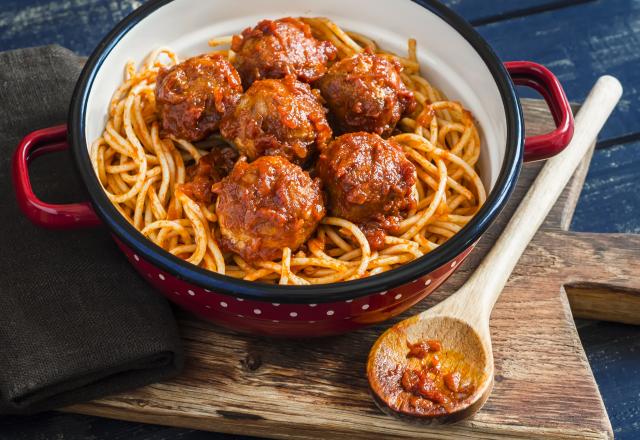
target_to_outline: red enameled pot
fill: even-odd
[[[39,226],[55,229],[103,226],[110,229],[118,245],[134,267],[156,288],[175,303],[203,318],[234,329],[268,335],[292,337],[321,336],[346,332],[388,319],[404,311],[431,293],[458,267],[505,204],[514,187],[523,161],[545,159],[563,150],[573,135],[573,117],[565,94],[557,79],[545,67],[529,62],[501,63],[488,45],[472,27],[446,7],[433,0],[381,2],[372,8],[367,0],[329,0],[299,1],[287,0],[234,2],[227,0],[200,2],[193,0],[159,0],[148,2],[122,21],[100,44],[88,60],[76,87],[67,125],[38,130],[26,136],[16,150],[13,160],[13,179],[18,203],[27,217]],[[201,269],[171,255],[148,240],[121,217],[103,192],[90,163],[88,145],[101,134],[109,101],[122,77],[123,66],[130,59],[140,60],[157,46],[169,45],[183,57],[207,52],[207,38],[237,32],[263,18],[275,18],[288,15],[328,16],[346,28],[375,37],[380,45],[398,53],[404,52],[408,37],[417,38],[422,69],[427,77],[452,98],[470,108],[482,131],[483,149],[479,169],[489,194],[487,201],[478,214],[458,233],[442,246],[419,259],[387,273],[355,281],[315,286],[276,286],[233,279]],[[41,154],[70,149],[91,201],[56,206],[39,200],[32,191],[28,170],[29,162]],[[514,84],[530,87],[542,94],[549,106],[557,127],[552,133],[525,139],[523,117]]]

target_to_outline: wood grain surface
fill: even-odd
[[[67,411],[206,430],[279,438],[371,438],[376,435],[388,438],[445,438],[482,436],[488,438],[610,438],[612,433],[605,409],[575,328],[564,287],[568,281],[566,268],[576,266],[576,254],[564,252],[575,244],[571,234],[563,230],[570,220],[585,173],[586,159],[519,263],[494,311],[491,324],[496,370],[494,392],[484,408],[473,420],[445,428],[422,428],[391,419],[381,414],[369,397],[364,369],[368,351],[376,337],[387,327],[402,318],[355,333],[330,339],[303,341],[279,341],[236,334],[181,313],[180,322],[188,356],[185,373],[178,379],[82,405],[71,406]],[[540,168],[540,164],[529,164],[523,169],[516,192],[508,206],[468,259],[443,287],[407,313],[413,314],[438,302],[458,288],[488,250]],[[603,286],[630,289],[640,289],[634,267],[589,272]],[[546,107],[538,101],[526,101],[527,129],[535,133],[549,130],[550,124]],[[597,267],[617,253],[589,252],[601,248],[598,241],[577,239],[577,243],[592,246],[578,256],[585,269]],[[621,252],[638,252],[640,242],[604,235],[602,240],[614,240]]]

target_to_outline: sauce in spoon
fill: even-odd
[[[408,343],[407,365],[401,375],[400,382],[403,391],[399,393],[396,405],[401,408],[408,406],[414,412],[426,415],[436,415],[454,412],[461,404],[466,405],[467,401],[475,392],[477,385],[473,380],[472,367],[466,363],[462,354],[456,351],[443,349],[442,344],[436,340],[424,340],[412,344]]]

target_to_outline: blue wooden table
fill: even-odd
[[[559,76],[571,101],[582,101],[598,76],[607,73],[617,76],[625,87],[625,93],[617,109],[602,132],[571,228],[578,231],[640,233],[640,191],[636,188],[640,178],[640,26],[640,0],[445,0],[447,4],[469,20],[492,45],[503,60],[527,59],[545,64]],[[55,43],[65,46],[81,54],[88,54],[113,25],[143,2],[134,0],[0,0],[0,50]],[[602,394],[617,438],[622,439],[640,439],[640,328],[603,322],[579,321],[578,330]],[[85,438],[134,439],[153,439],[176,438],[190,440],[209,438],[232,438],[224,435],[51,412],[34,416],[0,418],[0,439],[27,439],[58,438],[67,440]]]

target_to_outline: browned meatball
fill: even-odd
[[[343,133],[361,131],[373,132],[384,136],[391,133],[402,115],[413,111],[416,105],[413,94],[403,83],[400,76],[401,66],[398,61],[379,55],[365,52],[342,60],[332,66],[324,77],[319,80],[317,84],[330,110],[330,119],[336,131]]]
[[[186,182],[179,187],[187,196],[196,201],[209,204],[213,202],[213,194],[211,189],[213,184],[220,181],[230,173],[238,157],[237,151],[227,146],[214,146],[210,153],[201,157],[198,162],[187,168]]]
[[[262,20],[253,28],[247,28],[239,35],[233,37],[231,48],[237,53],[234,63],[240,74],[245,88],[250,86],[255,80],[270,78],[281,78],[288,74],[295,75],[300,81],[311,82],[321,77],[326,71],[328,61],[335,59],[337,50],[333,44],[327,41],[319,41],[313,37],[309,25],[295,18],[288,17],[273,21],[269,20]]]
[[[249,164],[243,159],[239,160],[228,177],[214,186],[214,191],[218,196],[216,211],[220,227],[221,243],[224,249],[236,253],[249,262],[273,260],[282,257],[283,248],[288,247],[294,251],[307,240],[325,214],[325,210],[319,181],[311,179],[308,173],[280,156],[264,156]]]
[[[301,164],[311,157],[316,146],[321,149],[333,134],[326,118],[326,109],[322,106],[318,90],[312,90],[308,84],[297,81],[294,76],[288,76],[283,79],[272,79],[256,81],[240,99],[233,112],[229,112],[222,121],[220,129],[223,136],[235,143],[240,152],[252,160],[262,155],[282,156],[295,163]]]
[[[237,102],[242,92],[242,88],[239,75],[227,59],[220,55],[203,55],[188,59],[168,69],[164,69],[158,74],[155,92],[158,110],[160,114],[163,130],[177,137],[192,141],[199,141],[218,129],[220,121],[225,112]]]
[[[351,221],[361,226],[373,250],[383,247],[386,232],[397,232],[401,220],[405,217],[409,211],[417,206],[417,199],[413,188],[416,182],[416,168],[405,156],[400,146],[390,140],[385,140],[378,135],[364,132],[345,134],[335,139],[320,154],[316,168],[318,175],[322,180],[328,195],[328,207],[331,214]]]

